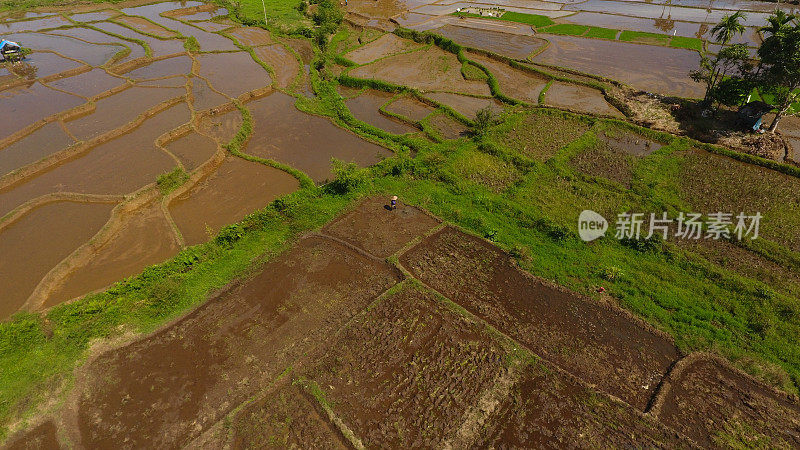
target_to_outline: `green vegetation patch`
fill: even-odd
[[[611,40],[615,40],[618,34],[619,34],[619,30],[600,27],[590,27],[588,31],[585,36],[587,37],[594,38]]]
[[[553,156],[563,147],[580,137],[590,129],[590,123],[565,115],[547,110],[540,110],[530,114],[510,116],[505,122],[497,127],[494,133],[497,142],[510,150],[539,161],[545,161]]]
[[[514,166],[494,156],[478,151],[468,151],[463,153],[453,161],[451,168],[458,175],[472,182],[485,186],[493,191],[499,192],[505,189],[521,178],[520,174]]]
[[[166,195],[185,183],[189,178],[188,173],[181,167],[177,167],[169,172],[161,174],[157,179],[157,185],[163,196]]]
[[[699,52],[703,51],[703,41],[700,39],[691,37],[673,36],[670,42],[671,47],[688,49],[695,50]]]
[[[480,68],[469,62],[465,61],[462,65],[461,73],[465,80],[476,81],[486,81],[488,78],[487,74]]]
[[[580,36],[588,31],[589,27],[583,25],[564,23],[557,24],[541,29],[540,31],[547,33],[559,35],[565,35]]]
[[[508,11],[501,16],[500,20],[510,21],[528,24],[536,28],[548,26],[556,23],[550,18],[543,15],[531,14]]]
[[[658,45],[668,45],[671,36],[661,34],[646,32],[624,30],[620,35],[619,40],[623,41]]]

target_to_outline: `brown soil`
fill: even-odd
[[[471,323],[450,311],[431,294],[412,288],[406,288],[397,294],[382,300],[340,332],[325,350],[316,367],[308,371],[308,377],[320,386],[342,420],[361,440],[367,448],[384,447],[400,448],[443,447],[447,439],[459,430],[469,410],[475,406],[482,393],[493,387],[495,380],[505,373],[504,352],[479,325]]]
[[[240,128],[242,123],[242,117],[239,109],[235,109],[219,114],[214,114],[204,117],[200,124],[200,131],[223,143],[229,142],[236,134]]]
[[[56,450],[62,448],[56,436],[56,427],[52,420],[48,420],[26,432],[11,440],[8,445],[3,447],[7,450]]]
[[[494,99],[482,98],[473,97],[455,94],[439,92],[427,94],[426,97],[444,105],[451,107],[457,112],[469,119],[474,119],[479,110],[489,107],[495,115],[501,113],[504,109],[502,103]]]
[[[55,202],[36,208],[20,219],[0,229],[0,252],[3,256],[0,260],[0,290],[3,294],[0,306],[0,319],[5,319],[18,310],[32,293],[39,282],[54,266],[97,233],[109,219],[113,204],[62,202]]]
[[[557,288],[533,278],[519,270],[503,252],[478,238],[448,228],[430,237],[401,257],[402,264],[424,282],[528,347],[535,353],[553,362],[579,378],[627,402],[639,410],[644,410],[652,394],[669,367],[680,355],[670,340],[644,326],[623,311]]]
[[[422,120],[434,111],[435,109],[413,98],[407,97],[402,97],[389,104],[385,109],[388,111],[407,118],[412,121],[417,122]]]
[[[140,272],[149,265],[160,263],[175,255],[180,249],[170,225],[163,213],[159,202],[155,202],[130,214],[122,219],[124,223],[115,235],[107,237],[107,242],[92,254],[92,258],[73,270],[61,280],[58,287],[48,294],[44,307],[50,307],[105,287],[117,281]]]
[[[171,203],[169,209],[187,245],[192,245],[205,242],[217,234],[223,226],[240,221],[248,214],[264,207],[276,198],[296,190],[299,186],[298,181],[287,173],[268,166],[234,157],[229,157],[215,172]]]
[[[417,131],[417,129],[399,121],[388,117],[380,112],[380,108],[394,96],[393,94],[372,90],[368,90],[357,97],[346,101],[346,105],[357,119],[394,134],[402,134]]]
[[[344,55],[346,58],[359,64],[366,64],[381,58],[415,49],[421,47],[421,45],[413,41],[401,38],[394,34],[388,33],[375,40],[364,45]]]
[[[228,289],[176,323],[140,341],[102,355],[87,366],[80,380],[75,432],[81,434],[77,440],[85,447],[125,447],[156,446],[163,449],[180,447],[238,405],[269,385],[283,369],[312,348],[329,333],[399,280],[398,274],[387,265],[362,256],[342,245],[322,237],[310,237],[300,241],[292,248],[269,263],[253,278]]]
[[[194,22],[193,24],[198,27],[206,31],[211,32],[217,32],[222,31],[239,25],[229,20],[220,20],[218,21],[214,21]]]
[[[665,385],[663,397],[657,405],[660,409],[657,413],[660,421],[691,437],[704,447],[726,447],[757,443],[764,448],[797,448],[800,444],[800,404],[762,385],[750,377],[731,368],[716,358],[696,357],[692,355],[685,363],[678,366]]]
[[[295,98],[282,93],[277,92],[263,98],[251,102],[246,105],[251,111],[254,122],[254,133],[244,150],[247,154],[276,160],[296,168],[304,172],[317,182],[332,178],[331,161],[333,157],[349,162],[355,162],[364,166],[373,164],[392,153],[387,149],[360,139],[355,135],[337,127],[325,118],[305,114],[294,108]]]
[[[145,52],[143,47],[138,44],[120,39],[98,31],[86,28],[71,28],[67,29],[61,29],[52,31],[51,33],[61,35],[73,37],[94,43],[113,43],[126,46],[131,50],[130,54],[121,61],[127,61],[145,57]]]
[[[254,49],[256,56],[274,70],[276,78],[276,87],[280,89],[285,89],[290,86],[297,76],[300,70],[299,63],[294,55],[289,52],[282,44],[275,44]]]
[[[31,134],[12,144],[7,147],[0,149],[0,177],[12,171],[39,160],[68,146],[75,142],[72,138],[68,136],[59,123],[55,122],[46,125]]]
[[[265,398],[247,407],[237,414],[232,426],[234,436],[232,446],[237,449],[252,448],[294,448],[339,449],[344,450],[350,448],[341,434],[328,420],[318,403],[300,387],[286,381],[281,383]]]
[[[246,46],[253,47],[274,44],[269,31],[255,27],[245,27],[233,29],[226,33],[230,35]]]
[[[578,447],[583,448],[676,448],[689,447],[688,443],[674,433],[651,420],[646,419],[625,405],[617,403],[589,389],[562,373],[545,366],[535,364],[527,367],[507,399],[503,400],[490,426],[484,430],[482,440],[475,444],[478,448],[547,448],[558,449]]]
[[[549,80],[539,75],[513,68],[507,64],[479,54],[471,52],[467,54],[468,58],[488,68],[497,79],[500,85],[501,91],[506,95],[530,104],[538,104],[539,94]]]
[[[439,224],[439,220],[434,218],[417,208],[400,202],[395,210],[388,210],[389,198],[374,197],[366,199],[355,209],[339,217],[324,227],[322,232],[343,240],[377,257],[386,258],[398,251],[418,236],[422,235]]]
[[[489,86],[483,81],[465,81],[461,74],[461,64],[457,59],[456,55],[446,52],[434,46],[428,49],[392,56],[367,65],[356,68],[349,73],[355,78],[374,78],[383,80],[393,84],[409,86],[421,90],[434,90],[465,93],[476,95],[490,96]]]
[[[530,55],[547,44],[547,40],[531,36],[514,34],[491,30],[471,28],[451,25],[447,25],[432,32],[440,34],[464,46],[486,50],[514,59],[524,60]]]
[[[427,119],[429,124],[443,137],[446,139],[459,139],[457,138],[468,136],[469,130],[466,126],[461,123],[456,121],[446,114],[438,113]]]
[[[558,107],[581,113],[606,116],[619,117],[625,117],[622,113],[607,102],[604,96],[600,91],[586,86],[576,85],[559,82],[554,82],[545,94],[545,104]]]

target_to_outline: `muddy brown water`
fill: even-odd
[[[230,35],[246,46],[254,47],[272,44],[274,43],[269,32],[261,28],[253,27],[244,27],[231,30],[226,33]]]
[[[547,44],[546,40],[538,37],[506,33],[497,31],[447,25],[432,31],[455,41],[460,45],[487,50],[514,59],[524,59]]]
[[[528,276],[514,266],[507,255],[489,243],[451,228],[446,228],[427,239],[400,258],[401,262],[410,272],[435,289],[525,345],[539,356],[547,359],[601,390],[617,396],[641,411],[645,409],[653,393],[669,367],[679,358],[678,350],[670,340],[640,324],[623,312],[549,285]]]
[[[415,122],[421,121],[429,115],[436,109],[411,97],[402,97],[389,104],[386,108],[386,110],[393,113],[407,118]]]
[[[189,74],[192,69],[192,59],[185,55],[174,57],[156,61],[130,71],[123,75],[135,79],[150,79],[161,78],[176,75]]]
[[[3,256],[0,260],[0,290],[3,294],[0,306],[0,317],[5,319],[18,310],[31,294],[43,276],[59,262],[92,237],[108,220],[113,204],[57,202],[44,205],[35,209],[20,219],[0,229],[0,252]]]
[[[249,53],[243,52],[235,53],[203,54],[197,57],[200,64],[199,74],[207,79],[214,88],[231,97],[237,97],[246,92],[269,86],[272,82],[268,72],[261,66],[253,60]]]
[[[635,156],[645,156],[661,148],[663,145],[657,142],[650,140],[638,135],[622,131],[616,130],[610,133],[608,132],[601,133],[598,137],[613,149]]]
[[[545,95],[545,104],[563,108],[582,113],[619,117],[625,117],[622,113],[607,102],[601,92],[590,87],[559,82],[554,82],[547,91]]]
[[[471,52],[467,54],[468,58],[486,67],[497,79],[500,85],[501,90],[504,94],[530,104],[538,104],[539,95],[542,90],[547,84],[549,80],[546,78],[537,74],[514,68],[505,63],[477,53]]]
[[[25,60],[13,67],[14,71],[23,78],[32,79],[36,78],[39,79],[72,71],[86,66],[81,62],[76,61],[46,50],[44,51],[36,51],[26,56]]]
[[[224,20],[220,21],[211,21],[197,22],[193,22],[193,25],[198,27],[206,31],[211,32],[217,32],[229,29],[238,25],[228,20]]]
[[[56,52],[66,57],[79,60],[91,66],[99,66],[108,62],[122,47],[115,45],[104,45],[88,43],[74,38],[56,35],[37,33],[21,33],[2,37],[20,43],[36,52],[45,50]],[[26,58],[26,62],[31,62],[31,59]]]
[[[167,150],[178,158],[184,166],[187,171],[192,171],[201,165],[213,156],[217,150],[217,143],[209,137],[200,134],[194,131],[187,134],[165,145]]]
[[[86,13],[74,14],[70,15],[71,19],[78,22],[90,22],[106,20],[114,17],[119,15],[118,11],[110,10],[101,10],[103,11],[90,12]]]
[[[50,116],[72,108],[85,102],[79,97],[50,89],[39,83],[35,83],[29,86],[21,86],[0,91],[0,103],[2,107],[0,111],[0,123],[4,124],[0,131],[0,140],[38,121]]]
[[[423,90],[435,90],[464,93],[476,95],[491,96],[487,82],[464,80],[460,72],[461,64],[455,55],[444,51],[435,46],[428,49],[411,52],[388,57],[367,65],[358,67],[351,71],[350,75],[357,78],[377,78],[395,84],[404,85]]]
[[[179,104],[147,120],[137,128],[122,136],[95,147],[85,155],[40,173],[20,184],[0,190],[0,217],[20,205],[39,196],[55,192],[71,192],[93,194],[127,194],[155,181],[160,174],[170,171],[176,164],[172,157],[155,147],[154,140],[162,134],[190,120],[190,114],[186,104]]]
[[[388,264],[365,257],[343,245],[322,237],[308,237],[266,264],[260,272],[247,281],[232,287],[169,327],[123,348],[103,354],[86,368],[80,387],[84,390],[77,401],[74,433],[83,446],[94,448],[115,447],[121,441],[134,447],[153,446],[164,449],[182,447],[238,405],[270,385],[283,370],[318,344],[381,293],[399,281],[400,275]]]
[[[13,22],[0,22],[0,33],[5,35],[22,31],[35,31],[50,28],[54,28],[71,25],[73,24],[59,15],[50,16],[38,19]]]
[[[145,57],[145,51],[143,47],[137,43],[124,40],[92,29],[79,27],[64,29],[54,30],[49,34],[55,34],[65,36],[69,36],[84,40],[93,43],[100,44],[104,43],[117,44],[129,48],[131,52],[121,61],[126,61]]]
[[[126,80],[112,76],[102,69],[94,69],[90,71],[76,76],[58,79],[47,83],[48,86],[87,98],[91,98],[118,87],[126,83]]]
[[[426,97],[444,105],[451,107],[457,112],[469,119],[473,119],[476,115],[478,111],[487,107],[495,114],[501,113],[504,109],[503,104],[495,99],[473,97],[449,93],[438,92],[434,93],[426,94]]]
[[[185,24],[177,20],[162,18],[157,21],[167,27],[175,30],[186,36],[194,36],[197,40],[202,51],[240,51],[233,41],[218,34],[205,31],[195,26],[191,25]],[[176,41],[181,43],[183,41]]]
[[[404,39],[392,33],[388,33],[344,55],[347,58],[359,64],[364,64],[372,62],[380,58],[399,53],[404,52],[421,47],[421,45],[413,41]]]
[[[276,81],[276,87],[280,89],[284,89],[290,86],[300,72],[300,65],[296,57],[281,44],[274,44],[253,49],[256,57],[269,66],[275,71]]]
[[[346,105],[357,119],[394,134],[403,134],[416,131],[417,129],[401,122],[388,117],[379,111],[380,107],[391,99],[395,95],[379,91],[371,90],[365,92],[359,96],[346,101]]]
[[[698,69],[700,58],[697,52],[689,50],[576,37],[547,35],[551,45],[543,52],[533,59],[537,62],[570,68],[585,72],[610,78],[629,84],[636,88],[665,95],[699,98],[703,96],[703,87],[689,78],[689,72]]]
[[[169,30],[159,25],[157,25],[141,17],[121,16],[115,20],[130,27],[155,36],[167,39],[175,38],[178,35],[173,31]]]
[[[118,232],[113,235],[108,243],[95,251],[90,259],[85,261],[69,273],[60,281],[59,286],[48,295],[42,307],[49,307],[105,287],[117,281],[140,272],[149,265],[159,263],[175,255],[180,250],[173,231],[162,210],[159,202],[154,202],[123,218],[123,224]]]
[[[191,78],[192,86],[192,105],[195,111],[202,111],[228,103],[230,100],[221,94],[211,89],[206,81],[198,77]]]
[[[325,118],[302,113],[294,107],[295,99],[283,93],[277,92],[249,103],[245,106],[251,111],[254,122],[254,133],[243,151],[252,155],[275,160],[287,164],[304,172],[317,182],[332,178],[331,165],[331,158],[337,158],[349,162],[355,162],[363,166],[374,164],[382,158],[391,156],[392,152],[380,146],[363,140],[348,131],[338,128]]]
[[[185,95],[185,89],[177,88],[149,88],[131,87],[112,96],[104,98],[96,102],[96,108],[88,114],[66,122],[67,129],[79,140],[89,140],[132,121],[142,113],[162,102]]]
[[[163,40],[154,38],[138,33],[131,29],[115,23],[107,22],[94,23],[93,26],[102,30],[131,39],[139,40],[145,42],[151,47],[154,56],[162,56],[185,52],[183,41],[178,39],[173,39]]]
[[[298,189],[300,183],[287,173],[277,169],[231,156],[211,175],[190,190],[173,201],[169,209],[187,245],[192,245],[208,241],[212,237],[224,226],[239,221],[249,213],[264,207],[276,198]]]
[[[68,136],[64,130],[58,122],[52,122],[39,129],[7,147],[0,149],[0,177],[6,174],[38,160],[67,147],[75,142],[72,138]]]

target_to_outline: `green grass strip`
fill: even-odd
[[[669,46],[676,48],[681,48],[695,50],[702,53],[703,47],[703,41],[700,39],[692,37],[674,36],[671,40]]]
[[[603,39],[612,40],[616,40],[619,30],[600,27],[590,27],[588,32],[586,33],[585,37]]]
[[[589,28],[588,26],[574,24],[568,23],[562,23],[546,27],[539,30],[541,32],[553,34],[558,35],[562,35],[581,36],[587,32]]]

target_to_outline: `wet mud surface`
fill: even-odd
[[[300,184],[295,178],[280,170],[257,163],[231,157],[225,160],[214,173],[194,186],[192,190],[176,198],[169,206],[169,210],[187,245],[192,245],[205,242],[218,233],[222,226],[239,221],[248,214],[264,207],[276,198],[296,190]],[[235,197],[237,201],[229,201]]]
[[[380,113],[380,108],[394,97],[394,95],[380,91],[369,90],[354,98],[350,99],[345,102],[347,106],[356,118],[360,120],[390,133],[397,134],[403,134],[416,131],[416,128]]]
[[[402,264],[415,276],[527,346],[536,353],[552,361],[571,373],[643,411],[658,384],[670,366],[680,356],[673,343],[659,334],[651,331],[619,310],[545,284],[528,276],[514,266],[506,255],[479,239],[448,228],[430,237],[401,257]]]
[[[538,104],[539,95],[542,90],[548,83],[548,79],[541,76],[514,68],[503,62],[475,53],[468,53],[466,57],[477,62],[487,68],[497,79],[500,85],[501,90],[504,94],[530,104]]]
[[[289,364],[350,316],[398,281],[398,275],[388,265],[365,257],[336,242],[319,236],[302,240],[293,248],[266,265],[263,270],[252,278],[227,290],[172,326],[147,338],[101,356],[89,365],[84,379],[86,390],[80,397],[76,419],[81,443],[89,447],[115,446],[124,441],[126,447],[157,445],[161,448],[178,448],[243,401],[261,390]]]
[[[476,115],[478,111],[484,108],[489,107],[494,114],[500,114],[504,109],[502,103],[494,99],[473,97],[462,95],[438,92],[425,95],[428,98],[452,108],[457,112],[469,119],[473,119]]]
[[[530,36],[506,33],[483,29],[479,29],[449,25],[432,31],[451,39],[461,45],[490,51],[510,58],[523,60],[546,45],[547,41],[541,38]]]
[[[102,226],[86,226],[82,241],[62,239],[73,250],[81,248],[74,256],[54,248],[49,258],[27,258],[14,269],[29,275],[16,294],[0,299],[3,319],[13,312],[34,292],[29,305],[48,307],[101,288],[175,255],[184,246],[207,241],[210,235],[300,186],[295,178],[280,170],[234,158],[221,159],[220,148],[234,137],[242,124],[241,114],[230,102],[241,95],[244,101],[268,91],[273,82],[270,72],[229,38],[216,31],[228,30],[236,41],[252,47],[256,57],[275,71],[274,87],[289,89],[302,69],[288,45],[300,54],[307,70],[314,53],[306,40],[296,39],[279,42],[263,29],[237,26],[223,18],[227,10],[198,2],[163,2],[150,4],[95,5],[64,11],[77,25],[56,14],[5,15],[0,21],[3,36],[15,39],[34,50],[22,64],[0,65],[0,122],[0,217],[0,247],[13,245],[6,239],[15,228],[2,221],[20,223],[33,220],[56,201],[85,202],[87,208],[103,207],[107,230],[96,235]],[[326,119],[309,116],[295,109],[291,97],[271,97],[275,104],[259,111],[261,134],[255,135],[251,145],[256,154],[297,165],[320,182],[330,177],[331,156],[367,166],[392,153],[334,126]],[[190,180],[162,207],[156,202],[143,207],[136,198],[150,195],[159,176],[179,167],[186,171]],[[48,247],[46,236],[31,230],[14,238],[22,243],[35,238]],[[180,34],[195,37],[202,53],[188,53]],[[397,132],[415,131],[398,122],[376,115]],[[121,201],[121,213],[110,216],[110,207]],[[289,121],[282,117],[283,110],[291,112]],[[93,245],[81,246],[95,237]]]
[[[559,82],[554,82],[547,91],[545,97],[545,104],[562,108],[581,113],[614,117],[623,118],[624,116],[621,112],[608,103],[601,92],[590,87]]]
[[[551,44],[544,52],[534,58],[535,62],[570,68],[614,79],[631,85],[636,88],[665,95],[697,98],[703,96],[703,89],[701,85],[692,81],[689,77],[689,72],[698,68],[700,58],[696,51],[600,40],[566,36],[550,36],[547,37]],[[654,71],[653,67],[659,67],[658,71]]]
[[[422,45],[410,40],[403,39],[391,33],[388,33],[344,55],[345,57],[358,64],[366,64],[381,58],[419,48]]]
[[[244,150],[248,154],[285,163],[304,172],[317,182],[321,182],[332,177],[330,166],[332,157],[364,166],[376,163],[383,157],[392,155],[387,149],[363,140],[345,130],[338,128],[325,118],[305,114],[294,108],[295,99],[283,93],[278,92],[248,103],[254,122],[254,133]]]
[[[762,385],[746,375],[721,363],[717,358],[693,358],[670,377],[658,415],[662,422],[689,436],[702,446],[725,447],[725,436],[737,436],[751,442],[756,441],[769,442],[773,448],[795,448],[800,446],[800,404]]]

